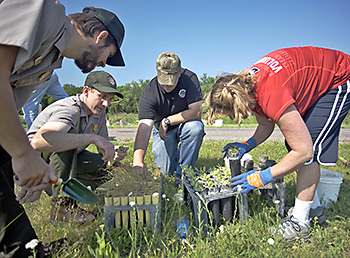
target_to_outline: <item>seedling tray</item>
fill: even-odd
[[[229,172],[222,173],[221,181],[216,179],[215,176],[210,176],[211,180],[216,181],[215,187],[204,187],[204,184],[202,180],[204,189],[197,189],[198,180],[194,180],[194,177],[201,178],[203,174],[193,174],[195,172],[188,170],[186,170],[183,177],[183,187],[185,199],[191,206],[194,213],[197,228],[201,227],[203,231],[207,231],[209,220],[209,212],[211,213],[212,223],[214,225],[218,225],[223,217],[223,221],[231,221],[233,218],[235,210],[239,212],[240,219],[242,224],[245,224],[248,218],[248,201],[247,194],[242,194],[238,192],[233,192],[231,188],[227,185],[227,177],[231,177],[237,174],[237,166],[230,163],[232,161],[236,162],[237,160],[232,160],[225,163]],[[281,217],[284,217],[285,197],[285,183],[282,178],[257,189],[262,193],[262,194],[271,198],[276,206],[276,210]],[[276,163],[274,161],[270,161],[266,155],[263,155],[264,163],[259,161],[259,167],[254,167],[254,169],[262,169],[266,165],[270,166]],[[206,171],[207,177],[212,172]],[[231,171],[233,167],[236,171]],[[189,176],[185,173],[191,174],[193,175]]]
[[[128,163],[128,165],[116,167],[113,171],[114,177],[105,184],[108,191],[105,196],[104,213],[105,226],[109,232],[114,229],[131,229],[135,222],[139,225],[146,226],[155,231],[161,228],[161,206],[162,184],[162,177],[158,168],[150,168],[147,175],[141,175],[133,170]]]
[[[209,224],[209,216],[208,212],[212,212],[212,221],[214,225],[218,225],[222,216],[225,221],[230,221],[233,217],[233,206],[235,201],[237,200],[239,214],[243,224],[247,219],[248,211],[247,194],[238,194],[237,192],[229,191],[219,191],[216,193],[212,193],[204,194],[194,190],[187,180],[183,180],[184,189],[184,193],[185,199],[190,205],[194,213],[197,228],[201,227],[204,232],[206,232],[208,228]]]
[[[121,228],[126,229],[130,229],[134,223],[138,223],[146,226],[150,228],[154,231],[160,230],[161,224],[161,196],[162,180],[160,180],[159,192],[155,192],[152,194],[148,194],[132,196],[112,197],[105,197],[104,214],[105,225],[108,231],[115,229]]]

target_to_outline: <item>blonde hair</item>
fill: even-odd
[[[256,101],[254,97],[254,77],[250,73],[248,69],[247,69],[235,74],[223,74],[218,76],[213,85],[211,91],[207,95],[205,99],[205,103],[207,107],[210,107],[207,113],[207,120],[208,124],[212,124],[216,118],[230,114],[232,118],[236,119],[239,124],[240,124],[242,118],[246,118],[252,116],[252,110],[256,105]]]

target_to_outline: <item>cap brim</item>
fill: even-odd
[[[125,66],[125,64],[120,50],[117,46],[117,50],[115,54],[116,55],[112,55],[114,56],[108,58],[107,60],[107,64],[111,66]]]
[[[105,86],[101,85],[94,85],[93,88],[94,88],[101,92],[108,93],[114,93],[120,98],[124,98],[123,94],[117,90],[110,87]]]
[[[173,74],[166,74],[159,72],[157,74],[157,79],[159,84],[164,85],[175,85],[179,76],[179,73]]]

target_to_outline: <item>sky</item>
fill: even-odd
[[[119,86],[139,80],[152,79],[156,74],[155,62],[158,56],[162,53],[168,51],[173,52],[179,56],[183,67],[191,70],[197,74],[199,78],[205,73],[209,76],[214,77],[223,72],[235,73],[251,66],[261,57],[270,52],[277,49],[296,46],[317,46],[340,50],[350,55],[350,37],[349,18],[350,0],[241,0],[121,0],[59,0],[66,8],[66,14],[81,12],[85,6],[92,6],[106,9],[115,13],[125,26],[125,35],[121,50],[126,66],[122,67],[107,66],[103,68],[98,68],[94,70],[104,70],[113,75]],[[73,60],[65,58],[61,69],[56,70],[62,84],[68,83],[77,86],[83,86],[87,74],[83,74],[75,65]]]

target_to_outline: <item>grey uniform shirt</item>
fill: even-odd
[[[36,87],[49,79],[54,69],[61,67],[63,58],[62,53],[66,47],[71,37],[73,29],[73,25],[70,19],[66,16],[64,7],[58,0],[0,0],[0,15],[1,19],[0,26],[0,44],[19,47],[19,49],[12,73],[10,77],[10,83],[12,87],[16,106],[19,111]]]
[[[45,108],[38,116],[34,121],[27,134],[30,141],[36,132],[45,124],[48,122],[61,122],[66,124],[70,126],[76,133],[81,134],[94,134],[99,135],[103,137],[108,140],[108,132],[106,124],[106,112],[104,111],[101,115],[87,114],[86,107],[83,102],[82,95],[77,95],[62,99],[57,101]],[[77,149],[78,153],[87,147]]]

